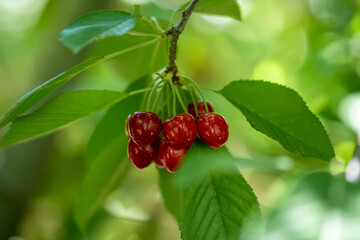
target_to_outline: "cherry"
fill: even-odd
[[[174,172],[178,170],[182,165],[183,160],[186,154],[188,149],[187,147],[183,148],[179,148],[172,145],[164,138],[166,137],[162,137],[160,141],[160,144],[158,153],[158,157],[162,163],[166,168],[169,172]]]
[[[159,157],[157,157],[153,160],[155,164],[158,168],[164,168],[165,166],[162,162]]]
[[[146,145],[152,143],[158,138],[161,131],[162,125],[160,118],[154,113],[150,112],[135,112],[130,116],[129,123],[129,132],[132,139],[136,144],[141,145]]]
[[[173,116],[173,118],[165,120],[163,124],[163,132],[164,136],[170,143],[176,147],[188,147],[192,145],[196,139],[197,133],[197,129],[196,122],[193,116],[188,113],[184,113]]]
[[[201,116],[207,114],[204,102],[201,100],[196,103],[198,112],[198,116]],[[194,105],[195,104],[192,103],[188,104],[188,110],[191,115],[196,118],[196,114]],[[207,104],[207,105],[209,112],[214,112],[214,110],[212,106],[208,101]]]
[[[138,169],[142,169],[145,168],[150,165],[153,160],[156,159],[157,155],[158,145],[155,143],[141,146],[136,144],[133,140],[130,139],[127,150],[129,159],[130,159],[134,166],[138,168]]]
[[[129,122],[129,120],[131,115],[132,114],[128,115],[127,119],[125,121],[125,132],[126,136],[130,138]]]
[[[216,113],[208,113],[200,117],[200,118],[197,123],[198,131],[200,139],[207,144],[213,148],[222,147],[220,146],[224,145],[228,138],[229,134],[228,125],[224,117]]]
[[[158,168],[163,168],[165,167],[164,164],[163,164],[158,156],[158,154],[153,160],[155,164]],[[152,144],[155,144],[157,148],[157,150],[159,149],[161,138],[159,138]]]

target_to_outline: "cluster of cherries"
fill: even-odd
[[[136,112],[130,115],[126,121],[125,128],[126,133],[130,140],[128,144],[128,156],[134,166],[140,169],[147,167],[153,162],[160,168],[165,168],[170,172],[174,172],[180,168],[184,158],[189,148],[195,141],[197,136],[205,143],[213,148],[221,147],[227,141],[229,133],[228,129],[228,125],[225,119],[219,114],[213,112],[213,107],[207,102],[208,114],[205,105],[203,101],[198,101],[197,104],[198,117],[196,117],[196,112],[194,104],[188,104],[188,113],[177,114],[170,119],[165,120],[163,124],[157,114],[150,112]],[[163,135],[160,136],[162,130]]]

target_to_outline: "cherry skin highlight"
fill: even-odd
[[[196,103],[198,111],[198,116],[201,116],[207,114],[204,102],[201,100]],[[196,118],[196,114],[194,105],[195,104],[191,103],[189,104],[188,105],[188,110],[191,115],[195,118]],[[212,106],[208,101],[207,104],[209,112],[214,112],[214,110]]]
[[[129,132],[130,136],[135,143],[139,145],[146,145],[152,143],[157,140],[161,131],[162,125],[160,118],[154,113],[150,112],[135,112],[130,116],[129,123]]]
[[[217,148],[222,146],[223,145],[224,145],[228,138],[229,134],[229,128],[227,123],[224,117],[223,118],[220,114],[214,113],[209,113],[204,115],[198,120],[197,124],[199,136],[202,141],[213,148]]]
[[[158,158],[166,168],[169,172],[174,172],[180,169],[182,165],[184,159],[187,152],[188,148],[179,148],[172,145],[163,137],[162,136],[160,143],[158,154]]]
[[[127,153],[128,151],[128,156],[130,160],[136,168],[141,169],[148,167],[151,163],[157,157],[158,147],[155,143],[141,146],[136,144],[133,140],[130,139],[128,146]]]
[[[188,113],[183,113],[174,116],[173,118],[165,120],[163,124],[163,134],[165,138],[169,141],[169,143],[176,147],[183,148],[191,146],[195,142],[197,135],[197,129],[196,122],[194,117]]]

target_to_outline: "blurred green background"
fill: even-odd
[[[330,163],[330,173],[316,173],[306,176],[312,169],[314,164],[311,160],[301,159],[291,155],[277,143],[252,129],[240,112],[220,97],[205,91],[216,110],[227,118],[231,131],[227,146],[233,155],[242,157],[259,158],[266,156],[276,167],[271,169],[264,166],[254,169],[244,168],[242,171],[258,197],[264,216],[264,222],[263,239],[356,239],[356,228],[360,223],[359,195],[360,187],[355,182],[359,179],[360,165],[356,157],[352,158],[360,129],[360,0],[240,0],[244,17],[243,23],[227,18],[194,14],[179,41],[178,64],[181,72],[191,77],[201,86],[218,90],[231,81],[241,79],[260,79],[286,85],[298,91],[307,103],[310,109],[318,115],[329,133],[337,158]],[[74,201],[90,163],[85,156],[85,150],[93,129],[103,112],[75,123],[58,132],[34,141],[17,145],[0,151],[0,239],[83,239],[73,220]],[[132,4],[137,3],[143,5],[143,15],[156,16],[164,27],[175,9],[187,2],[180,0],[135,0],[120,1],[116,0],[0,0],[0,114],[4,113],[14,102],[28,91],[90,56],[108,53],[125,47],[127,41],[144,41],[139,37],[127,36],[105,39],[81,51],[78,55],[74,55],[57,40],[59,33],[75,18],[87,12],[102,9],[112,9],[132,11]],[[180,235],[176,221],[164,208],[157,183],[158,178],[155,166],[141,171],[131,167],[128,174],[120,186],[108,196],[104,204],[91,221],[87,239],[179,239]],[[60,91],[79,89],[104,89],[123,90],[128,84],[148,72],[148,66],[154,46],[123,55],[85,72],[63,87]],[[163,48],[156,62],[157,71],[166,65],[167,57]],[[352,159],[352,163],[345,175],[347,164]],[[329,235],[330,228],[336,232]],[[309,206],[305,212],[303,205]],[[298,207],[298,212],[290,213]]]

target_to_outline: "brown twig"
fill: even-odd
[[[177,53],[177,43],[180,35],[184,30],[185,26],[189,19],[193,11],[197,4],[198,4],[199,0],[194,0],[183,10],[182,15],[182,17],[179,23],[176,25],[166,30],[165,33],[167,35],[172,35],[172,37],[170,43],[169,60],[169,64],[166,69],[166,72],[172,72],[175,79],[173,79],[173,80],[177,79],[176,74],[179,71],[175,62]]]

